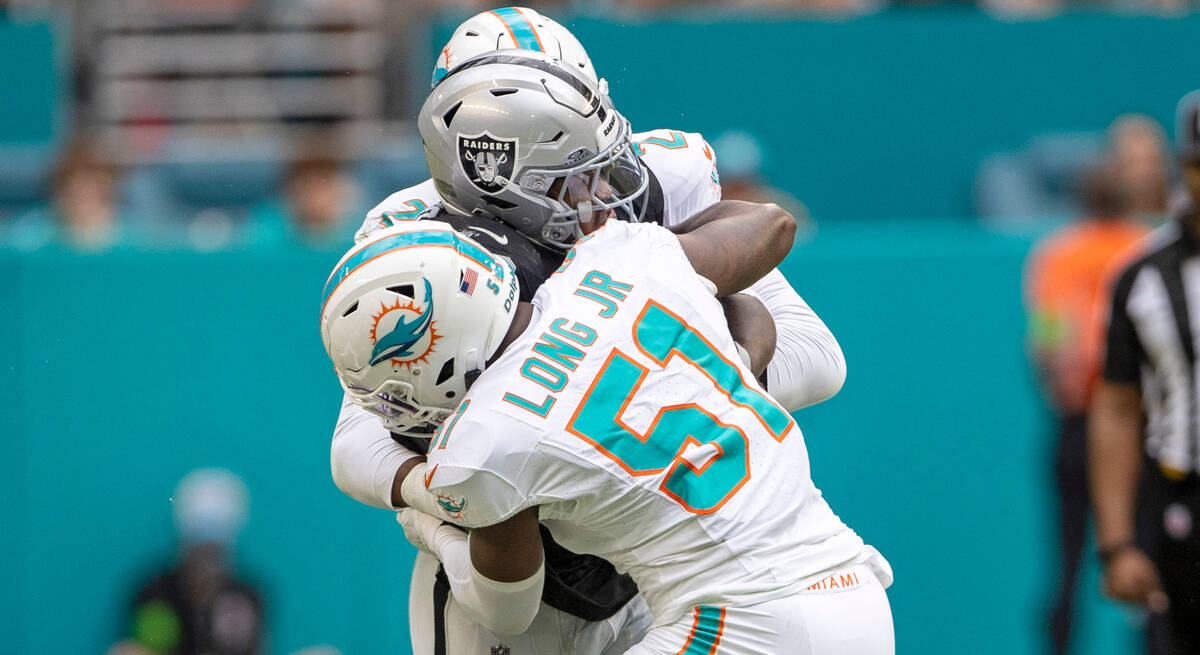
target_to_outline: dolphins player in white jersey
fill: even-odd
[[[503,639],[487,628],[488,618],[465,613],[448,592],[461,577],[461,569],[442,569],[426,547],[417,558],[410,598],[410,623],[415,653],[476,652],[488,646],[530,650],[527,644],[541,644],[537,652],[559,652],[546,645],[556,638],[563,652],[619,652],[646,629],[645,607],[626,576],[617,576],[606,563],[563,550],[546,540],[554,568],[542,612],[525,636]],[[765,376],[773,393],[791,410],[831,397],[840,388],[845,372],[841,351],[829,330],[776,271],[750,291],[773,313],[778,327],[777,349]],[[331,460],[335,481],[343,491],[366,504],[392,509],[397,508],[401,465],[424,449],[425,431],[375,417],[347,399],[335,431]],[[645,171],[647,189],[637,199],[636,213],[644,220],[674,225],[719,200],[720,192],[713,152],[700,135],[666,129],[633,135],[633,147]],[[375,231],[405,220],[436,218],[446,221],[516,263],[522,299],[529,300],[537,286],[561,261],[562,251],[536,247],[502,222],[450,213],[431,180],[394,194],[370,212],[355,240],[362,241]],[[440,57],[435,84],[468,56],[495,49],[544,51],[602,91],[607,85],[597,78],[585,51],[567,30],[536,12],[521,8],[505,8],[479,14],[460,26]],[[479,152],[485,166],[491,165],[491,181],[509,165],[503,154]],[[447,621],[458,626],[448,634],[444,627]],[[419,541],[408,525],[409,536]]]
[[[432,438],[427,462],[405,467],[401,499],[414,509],[471,529],[469,534],[424,518],[414,532],[437,552],[467,559],[467,572],[454,593],[466,607],[487,608],[500,631],[522,632],[538,613],[545,577],[542,524],[568,549],[601,557],[632,576],[653,612],[654,626],[627,654],[695,653],[837,655],[893,655],[895,642],[885,589],[892,577],[886,561],[834,515],[810,479],[806,447],[798,426],[755,380],[763,357],[742,361],[719,301],[769,271],[790,250],[795,223],[784,211],[734,214],[732,219],[707,210],[672,233],[658,226],[601,218],[583,226],[589,237],[578,242],[554,276],[540,287],[531,305],[515,304],[512,268],[442,222],[409,223],[381,232],[343,257],[327,282],[322,310],[322,338],[343,383],[351,390],[384,374],[389,392],[401,392],[418,413],[461,401]],[[386,301],[395,286],[413,288],[411,312],[380,338],[366,336],[358,314]],[[405,362],[430,351],[436,339],[456,357],[454,371],[434,393]],[[473,294],[463,291],[462,279],[483,281]],[[393,356],[401,363],[377,364]]]

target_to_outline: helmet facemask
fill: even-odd
[[[584,228],[610,212],[613,218],[634,222],[639,222],[646,203],[635,203],[648,189],[649,178],[635,152],[630,138],[631,132],[628,122],[621,118],[621,135],[603,152],[590,156],[584,148],[568,156],[567,160],[587,158],[580,162],[557,168],[528,168],[521,172],[519,181],[522,189],[531,192],[544,192],[549,201],[551,212],[541,229],[541,242],[568,250],[584,233]]]
[[[430,438],[453,410],[422,405],[415,400],[415,390],[412,384],[397,380],[385,380],[377,389],[371,390],[351,385],[339,376],[345,391],[354,402],[378,417],[386,428],[391,432],[405,436],[417,438]]]

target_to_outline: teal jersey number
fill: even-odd
[[[588,442],[634,476],[655,475],[667,471],[660,489],[691,512],[704,514],[716,511],[750,479],[747,435],[741,428],[721,422],[712,414],[695,403],[662,406],[644,434],[640,434],[621,421],[621,415],[638,394],[650,370],[615,348],[589,389],[566,429]],[[731,403],[748,409],[777,442],[784,439],[794,424],[790,416],[757,388],[747,385],[738,368],[683,319],[651,300],[633,326],[634,345],[662,369],[676,356],[706,376]],[[682,457],[689,447],[709,445],[713,455],[699,468]]]
[[[651,145],[658,146],[670,150],[679,149],[687,147],[686,139],[682,132],[675,131],[670,132],[671,139],[669,140],[659,137],[649,137],[634,143],[636,155],[641,156],[645,154],[645,145]]]
[[[384,213],[379,220],[380,225],[387,227],[392,227],[399,221],[405,221],[417,219],[430,208],[422,200],[417,199],[405,201],[404,205],[411,209],[408,211],[392,211]]]

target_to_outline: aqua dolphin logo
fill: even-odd
[[[437,503],[450,518],[457,519],[462,518],[463,513],[466,503],[466,498],[458,498],[442,495],[438,495],[436,501]]]
[[[372,350],[370,364],[374,365],[389,359],[405,360],[414,356],[413,346],[424,337],[433,323],[433,303],[431,285],[425,278],[424,286],[427,305],[422,313],[411,306],[412,311],[417,311],[417,315],[407,320],[402,315],[392,330],[377,340]],[[429,353],[428,349],[420,358]],[[433,350],[431,342],[429,350]]]

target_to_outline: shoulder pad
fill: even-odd
[[[355,242],[360,241],[375,231],[391,227],[400,221],[429,219],[439,216],[443,211],[441,200],[434,187],[431,179],[416,185],[393,193],[368,212],[365,220],[355,236]]]
[[[635,151],[646,167],[653,171],[661,186],[664,199],[664,225],[672,225],[681,222],[720,199],[720,183],[716,165],[716,157],[712,148],[699,133],[661,129],[632,135]]]
[[[534,503],[532,492],[522,475],[526,463],[532,455],[536,437],[529,429],[479,405],[484,399],[469,397],[433,437],[427,457],[428,474],[426,486],[437,498],[445,519],[466,527],[481,527],[501,522]]]

